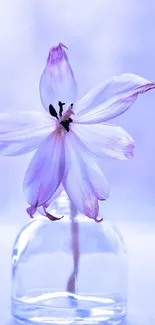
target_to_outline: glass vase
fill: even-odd
[[[109,221],[104,221],[97,223],[82,215],[74,213],[73,208],[70,214],[70,204],[64,192],[54,203],[52,209],[52,214],[58,217],[64,215],[66,215],[62,220],[53,222],[46,218],[39,216],[31,221],[19,234],[14,244],[12,258],[12,315],[24,323],[41,324],[68,324],[75,323],[90,324],[96,323],[109,324],[119,324],[126,315],[128,271],[126,248],[120,235],[114,226]]]

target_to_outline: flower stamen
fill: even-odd
[[[61,117],[63,112],[63,106],[66,104],[61,102],[61,101],[58,102],[59,108],[59,117]]]
[[[60,123],[65,129],[68,133],[70,129],[69,130],[69,125],[72,121],[72,120],[70,117],[68,120],[62,121]]]
[[[52,107],[54,106],[50,104],[49,107],[49,111],[51,115],[57,119],[58,119],[58,116],[56,111],[54,107]]]
[[[49,113],[58,120],[59,120],[59,122],[64,128],[68,133],[70,129],[69,126],[71,122],[72,124],[73,120],[70,118],[71,114],[74,114],[73,109],[73,104],[70,105],[67,111],[63,114],[62,115],[63,111],[63,107],[65,104],[60,101],[58,102],[59,108],[59,118],[58,115],[55,108],[54,108],[52,104],[49,105]]]

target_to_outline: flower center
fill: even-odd
[[[58,103],[59,109],[59,116],[58,116],[57,112],[53,106],[53,105],[50,104],[49,107],[49,112],[51,115],[51,116],[55,117],[67,132],[69,132],[70,128],[70,123],[74,122],[73,121],[70,116],[73,114],[74,114],[73,111],[73,104],[70,105],[67,111],[63,114],[63,106],[66,104],[59,101]]]

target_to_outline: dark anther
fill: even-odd
[[[67,120],[63,121],[59,124],[63,125],[63,126],[68,133],[69,131],[69,121]]]
[[[71,105],[71,109],[73,107],[73,103],[71,103],[70,107]]]
[[[73,121],[70,117],[68,120],[61,121],[60,124],[63,125],[63,126],[68,133],[69,131],[69,124]]]
[[[58,116],[56,111],[54,107],[50,104],[49,107],[49,111],[52,116],[58,119]]]
[[[63,116],[62,115],[63,109],[63,105],[64,107],[65,103],[63,103],[60,101],[58,102],[59,108],[59,117]]]

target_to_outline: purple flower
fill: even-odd
[[[26,198],[30,206],[27,210],[31,216],[35,213],[36,209],[50,218],[53,218],[46,210],[48,206],[57,195],[58,197],[63,187],[70,199],[81,213],[93,219],[97,220],[99,208],[98,204],[98,200],[104,200],[108,197],[109,191],[108,185],[101,168],[98,162],[100,158],[104,159],[105,154],[114,158],[121,159],[127,159],[133,156],[133,150],[135,146],[133,139],[124,129],[118,126],[105,123],[126,111],[136,99],[138,95],[143,93],[155,87],[155,84],[145,79],[133,74],[124,74],[110,79],[96,87],[89,92],[80,100],[76,100],[77,90],[76,82],[65,51],[65,46],[59,42],[59,45],[50,49],[45,69],[41,77],[40,84],[40,92],[41,98],[45,111],[41,112],[32,111],[30,112],[19,112],[0,115],[0,153],[3,155],[13,156],[23,154],[38,148],[27,170],[24,181],[24,190]]]

